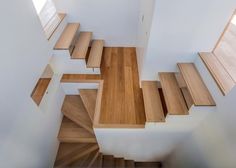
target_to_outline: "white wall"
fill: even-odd
[[[51,106],[42,111],[33,101],[30,96],[33,89],[38,79],[49,61],[51,54],[51,48],[47,41],[42,29],[32,2],[31,0],[23,0],[19,1],[15,1],[2,1],[0,8],[0,18],[1,22],[0,33],[0,43],[1,47],[0,52],[1,57],[0,66],[1,85],[0,90],[0,111],[1,115],[0,120],[0,167],[11,168],[33,168],[52,167],[58,144],[57,137],[57,133],[60,126],[61,114],[60,109],[61,99],[55,99],[59,97],[62,98],[64,94],[59,87],[53,87],[52,94],[49,90],[49,99]]]
[[[166,158],[165,162],[165,168],[179,167],[185,168],[193,167],[216,168],[234,168],[236,164],[235,155],[236,157],[236,127],[235,129],[236,115],[235,111],[236,107],[235,101],[236,99],[236,88],[233,89],[227,96],[223,96],[221,92],[202,61],[198,57],[195,62],[200,73],[208,87],[214,98],[217,104],[215,112],[210,115],[186,140],[179,144],[175,150]]]
[[[144,65],[142,69],[140,69],[141,75],[140,79],[145,80],[153,80],[157,78],[157,73],[161,71],[176,71],[176,62],[185,62],[192,61],[196,58],[196,54],[200,51],[211,51],[215,45],[229,19],[232,14],[235,7],[235,1],[233,0],[224,1],[220,0],[181,0],[177,1],[165,0],[155,0],[155,8],[149,41],[148,43],[147,52],[143,63]]]
[[[68,13],[68,20],[71,22],[80,22],[81,26],[80,30],[85,31],[93,31],[93,38],[100,38],[105,40],[106,46],[136,46],[136,41],[138,20],[139,0],[79,0],[54,0],[56,7],[58,11]]]

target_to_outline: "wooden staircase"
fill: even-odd
[[[103,54],[104,40],[100,39],[98,40],[92,40],[93,33],[91,32],[83,32],[77,33],[79,32],[80,24],[78,23],[68,23],[57,42],[54,47],[54,50],[59,51],[57,50],[65,51],[71,56],[69,57],[75,61],[77,60],[81,60],[81,59],[85,61],[87,65],[87,68],[100,68],[101,64],[102,56]],[[91,47],[90,49],[90,45],[91,43]]]
[[[98,92],[96,89],[81,89],[79,91],[80,95],[67,95],[64,100],[62,111],[64,115],[61,126],[58,136],[58,140],[60,141],[60,145],[58,151],[54,167],[62,167],[101,168],[110,168],[114,167],[119,168],[136,168],[134,167],[147,168],[153,167],[158,168],[162,165],[158,162],[137,162],[130,160],[126,160],[123,158],[116,158],[111,155],[104,155],[99,152],[99,147],[97,143],[96,138],[93,132],[93,123],[95,110],[95,106]]]

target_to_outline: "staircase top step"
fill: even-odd
[[[90,53],[88,58],[87,67],[90,68],[100,68],[101,64],[102,57],[104,44],[104,40],[94,40],[91,47]]]
[[[178,63],[178,66],[183,77],[187,85],[187,87],[193,100],[195,106],[214,106],[216,105],[211,95],[201,77],[194,64],[192,63]]]
[[[87,111],[84,106],[80,96],[78,95],[66,95],[62,108],[62,111],[65,116],[74,122],[87,130],[91,133],[94,134],[93,129],[92,123]]]
[[[79,37],[75,45],[75,48],[72,54],[72,59],[85,59],[87,54],[87,53],[90,43],[92,36],[92,32],[80,32]]]
[[[85,156],[94,151],[98,150],[98,145],[96,144],[72,143],[61,143],[58,151],[56,160],[55,165],[56,166],[60,167],[61,166],[67,166],[72,164],[79,160],[81,158]]]
[[[164,122],[165,120],[165,118],[164,113],[160,96],[158,89],[158,86],[157,81],[142,81],[142,85],[144,104],[145,108],[146,120],[148,122]]]
[[[93,122],[94,118],[95,109],[97,96],[97,89],[80,89],[79,92],[80,90],[80,95],[86,109],[89,115],[92,122]]]
[[[82,127],[75,123],[69,119],[68,118],[64,117],[62,121],[61,127],[59,133],[58,138],[60,142],[73,143],[95,143],[97,142],[94,134],[92,134]]]
[[[199,53],[200,57],[206,66],[209,71],[216,82],[218,86],[223,94],[223,95],[227,95],[235,85],[235,83],[232,78],[221,63],[219,61],[213,53],[207,53],[201,52],[203,53]]]
[[[68,50],[70,47],[72,43],[74,38],[76,35],[78,28],[79,30],[80,24],[78,23],[68,23],[61,35],[59,39],[54,47],[55,50]]]
[[[175,75],[175,73],[173,73],[161,72],[163,73],[159,73],[160,80],[163,92],[168,111],[168,114],[173,115],[186,115],[188,114],[188,110],[183,96],[177,82]]]

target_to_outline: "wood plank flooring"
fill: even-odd
[[[100,124],[123,124],[140,125],[144,125],[146,120],[143,99],[142,95],[142,91],[139,85],[138,69],[137,65],[136,54],[135,48],[104,48],[102,66],[101,65],[102,77],[104,80],[103,95],[102,100],[100,120]]]

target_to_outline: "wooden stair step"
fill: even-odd
[[[68,23],[64,30],[63,31],[59,39],[55,45],[54,48],[56,50],[68,50],[73,46],[71,46],[76,37],[76,34],[80,26],[80,24],[78,23]]]
[[[82,127],[75,123],[69,119],[65,117],[64,117],[62,121],[61,127],[59,133],[58,138],[60,142],[71,143],[97,143],[96,138],[94,134],[92,134]]]
[[[98,145],[96,144],[87,144],[81,143],[83,144],[77,143],[61,143],[59,147],[58,154],[57,152],[57,157],[55,162],[55,166],[57,167],[64,166],[68,166],[74,163],[80,159],[81,158],[85,156],[94,151],[98,150]]]
[[[168,110],[168,114],[173,115],[187,115],[188,113],[188,111],[184,98],[178,85],[178,83],[175,76],[175,73],[163,72],[161,73],[159,73],[160,80],[164,96],[166,104]]]
[[[111,168],[115,167],[115,163],[114,158],[112,155],[103,155],[103,168]]]
[[[84,106],[80,96],[78,95],[66,95],[62,108],[62,111],[65,116],[74,122],[87,130],[91,133],[94,134],[93,129],[92,123],[87,111]]]
[[[178,63],[178,66],[183,77],[187,85],[187,87],[190,93],[194,103],[194,105],[199,106],[214,106],[216,105],[215,102],[212,97],[201,77],[194,64],[192,63]]]
[[[79,90],[81,98],[88,113],[92,122],[93,122],[94,118],[95,109],[97,96],[97,89],[81,89]]]
[[[75,45],[75,48],[72,54],[72,59],[85,59],[87,54],[87,53],[90,43],[92,36],[92,32],[80,32],[79,37]]]
[[[125,168],[125,160],[122,158],[116,158],[115,161],[115,168]]]
[[[126,160],[125,162],[126,168],[135,168],[135,162],[132,160]]]
[[[102,59],[103,51],[104,44],[104,40],[94,40],[91,47],[90,53],[88,58],[87,67],[90,68],[100,68]]]
[[[146,122],[164,122],[165,120],[165,118],[164,113],[160,96],[158,89],[158,85],[157,81],[142,81],[142,87],[143,95],[145,110],[146,118]]]
[[[223,94],[224,95],[228,94],[235,85],[235,83],[232,78],[221,63],[219,61],[216,56],[212,53],[199,53],[200,57],[206,66],[212,76],[217,84],[219,88]]]
[[[103,160],[103,156],[100,152],[97,158],[94,163],[90,166],[88,167],[93,168],[102,168]]]
[[[63,83],[79,83],[88,82],[92,82],[96,83],[98,81],[102,80],[102,78],[100,74],[63,74],[63,75],[60,82]]]
[[[161,164],[158,162],[136,162],[135,165],[136,168],[157,168],[161,167]]]
[[[77,161],[76,161],[69,166],[73,167],[78,167],[83,168],[91,166],[89,165],[91,164],[95,161],[98,155],[99,151],[100,150],[96,150],[92,152],[87,155],[82,159],[80,159]]]

